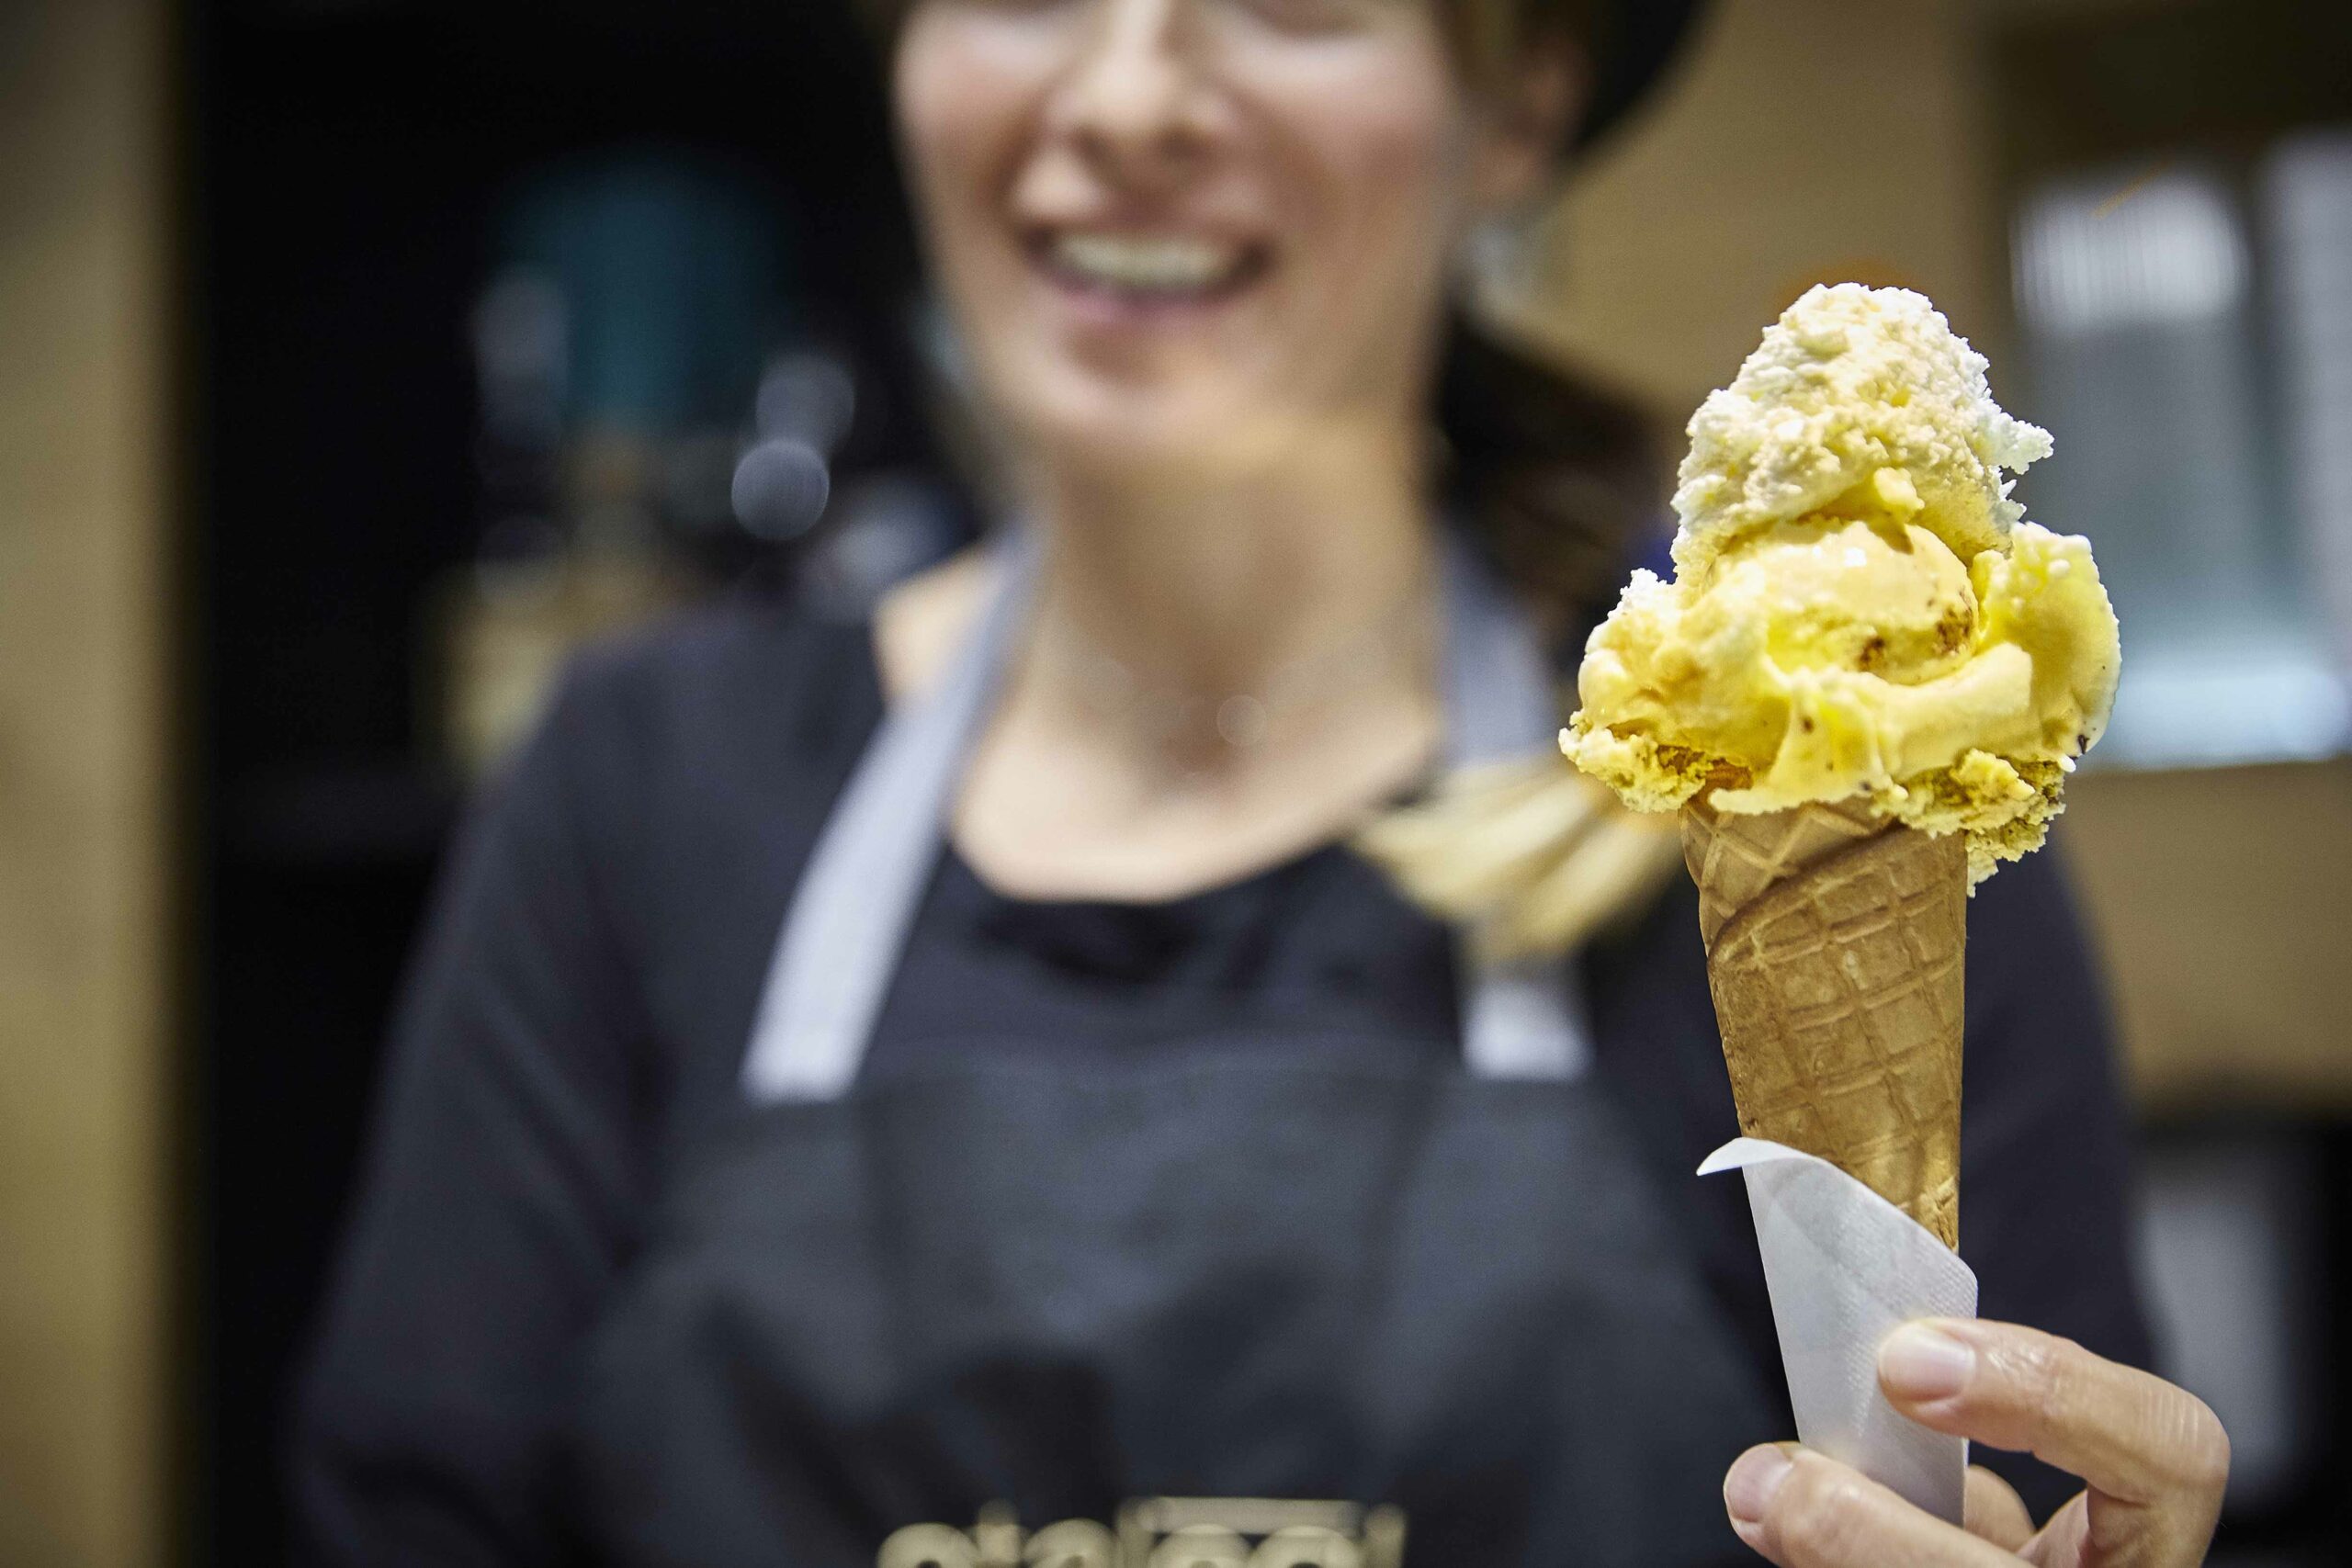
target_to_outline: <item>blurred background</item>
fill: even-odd
[[[579,640],[712,592],[784,592],[840,615],[970,534],[971,503],[942,480],[960,435],[935,389],[953,362],[917,294],[872,63],[842,6],[808,0],[0,0],[0,1563],[266,1563],[281,1554],[277,1414],[344,1203],[386,1017],[423,897],[467,785],[531,719],[547,674]],[[2281,1567],[2352,1562],[2352,6],[2320,0],[1724,0],[1663,101],[1574,176],[1488,287],[1490,310],[1652,407],[1670,433],[1804,286],[1845,278],[1922,288],[1993,357],[2004,402],[2058,433],[2059,453],[2020,491],[2037,519],[2094,536],[2127,633],[2124,694],[2060,834],[2106,953],[2145,1139],[2143,1258],[2171,1371],[2215,1404],[2237,1460],[2218,1563]]]

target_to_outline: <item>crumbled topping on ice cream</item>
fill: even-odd
[[[1641,810],[1675,809],[1705,788],[1720,811],[1761,813],[1867,795],[1880,811],[1927,833],[1964,832],[1975,877],[2036,847],[2058,806],[2063,775],[2105,728],[2120,656],[2114,616],[2086,540],[2023,523],[2007,476],[2050,453],[2048,434],[2005,413],[1990,398],[1984,363],[1919,294],[1843,285],[1809,290],[1771,327],[1730,386],[1709,396],[1690,423],[1690,452],[1681,467],[1673,581],[1637,571],[1613,613],[1591,635],[1578,678],[1581,706],[1561,740],[1568,756]]]
[[[1689,423],[1690,450],[1679,468],[1674,505],[1680,525],[1673,553],[1679,572],[1702,571],[1727,541],[1758,528],[1826,509],[1850,516],[1857,506],[1912,511],[1963,560],[2000,542],[2019,515],[2007,478],[2052,451],[2050,434],[1999,409],[1987,389],[1986,364],[1925,297],[1909,290],[1842,284],[1809,289],[1770,327],[1729,386],[1708,395]]]

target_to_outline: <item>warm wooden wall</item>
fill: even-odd
[[[2006,328],[2006,231],[1991,194],[1994,150],[1981,115],[1980,7],[1955,0],[1720,0],[1668,96],[1575,174],[1555,219],[1539,237],[1544,258],[1524,289],[1523,308],[1560,349],[1643,395],[1678,427],[1702,395],[1728,379],[1767,323],[1812,282],[1849,280],[1917,287],[1937,300],[1961,330],[1995,349]]]
[[[2352,1113],[2352,759],[2325,762],[2158,773],[2087,772],[2069,784],[2070,807],[2057,827],[2104,951],[2134,1081],[2143,1104],[2156,1114],[2192,1115],[2241,1109],[2331,1119]]]
[[[153,1564],[163,1556],[164,1447],[163,1077],[167,1032],[164,635],[167,331],[163,298],[167,230],[163,0],[9,0],[0,6],[0,1562],[25,1567]]]

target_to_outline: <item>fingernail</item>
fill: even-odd
[[[1781,1447],[1768,1445],[1749,1450],[1737,1460],[1725,1477],[1724,1495],[1727,1511],[1735,1525],[1751,1527],[1759,1524],[1772,1498],[1792,1470],[1792,1461]]]
[[[1973,1348],[1945,1333],[1917,1322],[1900,1326],[1883,1342],[1878,1358],[1879,1373],[1888,1391],[1914,1402],[1947,1398],[1961,1392],[1973,1377],[1977,1359]]]

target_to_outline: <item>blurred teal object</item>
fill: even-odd
[[[565,423],[653,434],[741,421],[753,400],[765,351],[792,327],[789,237],[777,201],[754,180],[719,163],[683,152],[641,150],[601,155],[559,167],[528,185],[510,209],[498,238],[501,265],[543,276],[562,297],[567,344],[561,402]]]

